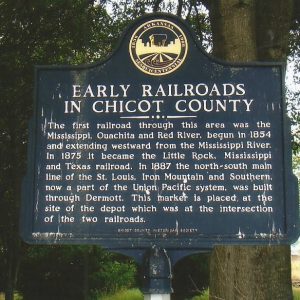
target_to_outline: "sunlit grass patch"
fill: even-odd
[[[293,288],[293,300],[300,300],[300,288]]]
[[[14,293],[14,300],[22,300],[23,299],[21,295],[17,293]],[[5,300],[5,294],[4,293],[0,293],[0,300]]]
[[[193,297],[192,300],[208,300],[209,298],[209,290],[205,290],[207,291],[203,291],[205,292],[201,295]]]
[[[131,290],[126,290],[115,293],[117,294],[111,295],[103,296],[102,295],[101,300],[143,300],[143,294],[137,289],[129,289]],[[98,299],[100,300],[100,298]]]

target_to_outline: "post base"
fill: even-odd
[[[144,300],[169,300],[171,299],[170,294],[145,294],[144,296]]]

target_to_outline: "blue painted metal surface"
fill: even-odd
[[[299,236],[299,219],[297,181],[291,171],[290,126],[286,116],[283,85],[285,65],[277,63],[229,64],[210,57],[201,48],[186,24],[172,16],[159,14],[145,16],[137,20],[127,29],[119,46],[112,56],[104,62],[82,66],[38,66],[36,70],[35,111],[30,127],[30,140],[28,152],[28,172],[24,180],[21,230],[24,240],[33,243],[62,243],[97,244],[116,250],[133,249],[142,251],[154,245],[161,248],[193,251],[211,247],[216,244],[267,244],[290,243]],[[143,71],[143,62],[152,66],[154,71]],[[170,42],[162,44],[160,37],[170,35]],[[132,41],[140,40],[139,48]],[[149,50],[151,38],[153,51]],[[158,75],[150,72],[164,72]]]

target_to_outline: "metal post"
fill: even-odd
[[[170,294],[145,294],[144,296],[144,300],[170,300],[171,298],[170,299]]]
[[[170,300],[170,295],[173,291],[171,285],[172,272],[171,269],[171,263],[169,258],[165,249],[161,249],[155,246],[153,246],[147,254],[146,256],[144,268],[144,286],[143,290],[144,294],[144,300]]]

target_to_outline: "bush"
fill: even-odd
[[[115,293],[120,290],[126,288],[130,288],[134,286],[135,282],[136,269],[135,265],[131,262],[108,261],[103,263],[100,268],[98,272],[95,272],[91,275],[93,287],[93,295],[99,296],[105,293]]]
[[[132,286],[135,281],[135,275],[136,271],[135,266],[131,260],[105,251],[99,247],[93,246],[33,246],[29,248],[28,253],[21,266],[18,290],[23,294],[24,300],[59,300],[96,299],[97,295],[104,292],[114,292],[118,289],[124,287],[128,288]]]

